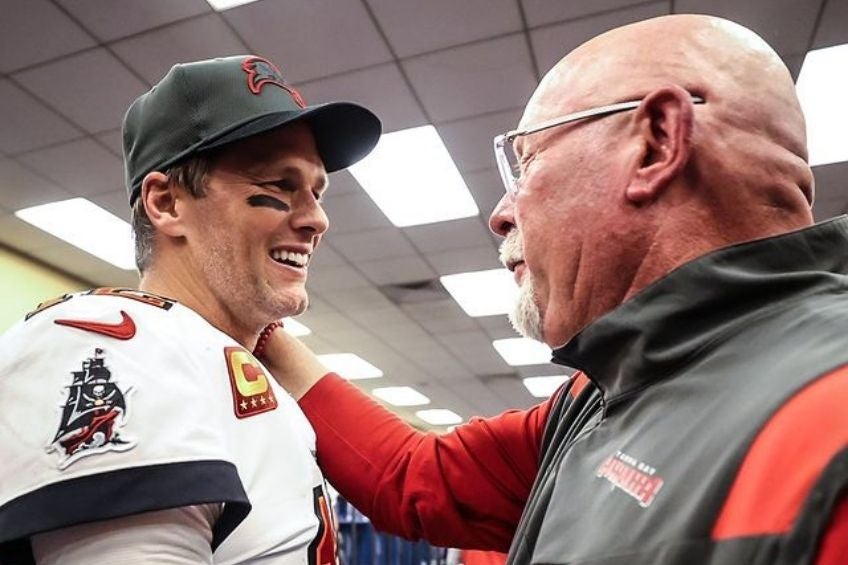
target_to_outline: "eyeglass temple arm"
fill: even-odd
[[[637,108],[642,103],[642,99],[638,100],[627,101],[577,112],[564,117],[560,117],[549,120],[535,126],[521,130],[513,130],[508,132],[503,136],[505,140],[510,142],[519,136],[537,132],[554,127],[589,117],[605,115]],[[694,104],[700,104],[705,102],[704,98],[692,94],[691,99]]]

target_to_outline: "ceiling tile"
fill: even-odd
[[[469,218],[406,228],[403,230],[415,246],[422,252],[438,252],[453,249],[485,246],[490,243],[489,231],[484,222],[478,217]],[[493,247],[492,252],[496,252]]]
[[[41,251],[55,247],[70,248],[68,244],[10,214],[0,217],[0,243],[12,248],[31,255],[37,259],[41,259]]]
[[[97,268],[85,269],[81,271],[82,274],[77,276],[82,276],[95,287],[114,287],[137,288],[139,284],[139,276],[136,270],[125,270],[117,268],[113,266],[104,264],[102,268]]]
[[[669,2],[661,1],[606,13],[560,24],[537,29],[531,31],[531,41],[540,70],[544,74],[563,57],[572,50],[593,37],[611,29],[634,22],[669,13]]]
[[[122,189],[88,197],[91,201],[115,215],[124,220],[130,223],[131,217],[131,210],[128,203],[128,198],[126,190]]]
[[[72,198],[69,193],[54,183],[35,174],[12,159],[0,159],[0,206],[11,211],[19,210],[27,207],[65,199]]]
[[[533,27],[584,17],[603,12],[625,8],[632,5],[643,3],[645,0],[602,0],[559,2],[553,2],[549,0],[521,0],[524,8],[528,26]]]
[[[841,44],[848,43],[848,11],[848,3],[844,0],[826,0],[825,8],[814,37],[812,49],[817,49]]]
[[[458,331],[472,331],[480,329],[474,319],[467,315],[453,299],[422,302],[402,305],[402,310],[419,322],[425,329],[433,334],[454,333]]]
[[[348,233],[377,228],[393,226],[370,198],[362,191],[334,196],[331,188],[324,203],[324,208],[329,217],[330,223],[330,229],[325,239],[333,241]]]
[[[55,240],[59,243],[39,250],[37,255],[39,259],[56,268],[86,280],[92,282],[91,273],[98,273],[100,279],[97,283],[106,283],[110,277],[103,277],[104,273],[113,273],[121,271],[108,263],[76,247],[59,240]]]
[[[512,371],[511,367],[506,364],[494,348],[491,339],[481,330],[437,334],[436,339],[462,360],[473,372],[478,375],[507,373]]]
[[[70,18],[54,5],[46,0],[4,0],[0,20],[0,72],[9,72],[96,45],[95,41]]]
[[[384,132],[399,130],[424,125],[427,121],[395,63],[388,64],[324,79],[314,80],[297,87],[309,104],[336,101],[347,101],[359,103],[374,112],[381,120]]]
[[[437,127],[438,131],[457,167],[462,172],[474,171],[489,168],[496,166],[493,150],[493,141],[494,137],[517,127],[524,108],[518,108],[505,111],[442,124]]]
[[[117,55],[152,84],[156,83],[177,63],[244,54],[248,52],[247,48],[216,13],[204,16],[162,28],[114,43],[112,47]]]
[[[103,145],[117,156],[122,158],[123,147],[122,146],[122,133],[120,128],[101,133],[95,136]]]
[[[31,96],[8,80],[0,80],[0,153],[13,154],[80,137],[83,133],[57,114],[31,97]]]
[[[521,337],[519,333],[512,326],[507,315],[499,315],[495,316],[488,316],[477,318],[478,323],[492,340],[499,339]]]
[[[520,378],[516,377],[505,377],[503,378],[497,378],[486,381],[486,386],[496,394],[502,401],[505,407],[525,409],[533,406],[541,402],[541,399],[533,397],[524,385]]]
[[[320,269],[342,265],[347,265],[347,262],[343,256],[333,249],[329,242],[323,240],[312,256],[309,263],[309,269]]]
[[[498,268],[502,267],[498,259],[498,252],[490,245],[480,247],[460,249],[426,254],[427,259],[440,275],[453,274],[464,272]]]
[[[358,311],[354,317],[355,323],[371,331],[376,326],[388,324],[393,325],[410,323],[410,319],[401,309],[394,305],[386,307],[375,307],[370,309]]]
[[[333,0],[288,0],[284,2],[258,2],[234,8],[223,13],[254,51],[268,57],[278,65],[287,81],[294,83],[390,61],[392,57],[361,2],[340,2]],[[319,21],[321,32],[315,29]]]
[[[406,60],[402,63],[414,87],[431,118],[437,122],[451,120],[523,106],[532,92],[536,82],[524,34],[515,34],[510,36],[447,50]]]
[[[848,162],[841,162],[832,164],[813,167],[815,186],[814,215],[818,221],[845,213],[848,209],[848,188],[846,188],[845,180],[848,176]]]
[[[792,77],[793,81],[797,81],[797,79],[805,57],[805,55],[791,55],[781,57],[789,70]]]
[[[120,159],[89,138],[85,138],[45,149],[37,150],[20,156],[17,158],[31,168],[64,188],[74,195],[91,195],[119,190],[124,184],[122,163]]]
[[[496,168],[493,167],[489,169],[468,173],[462,173],[468,187],[472,194],[480,212],[480,217],[486,221],[488,227],[488,219],[497,204],[504,195],[505,191],[504,185]]]
[[[325,193],[325,198],[340,196],[340,195],[354,193],[362,193],[362,189],[359,184],[347,170],[341,170],[329,174],[329,187]]]
[[[796,54],[805,52],[812,36],[818,8],[823,0],[809,0],[802,2],[795,0],[749,0],[745,2],[734,0],[676,0],[675,8],[678,13],[703,13],[730,19],[753,30],[763,38],[780,54]]]
[[[134,0],[59,0],[87,29],[102,41],[110,41],[185,18],[213,11],[205,0],[181,0],[177,2],[170,0],[145,0],[141,2]]]
[[[355,262],[393,257],[409,256],[415,254],[415,250],[406,239],[400,229],[393,227],[347,234],[331,239],[333,247],[344,255],[348,261]]]
[[[505,409],[515,407],[511,404],[505,405],[502,399],[494,391],[478,380],[474,379],[462,380],[444,381],[443,386],[449,389],[453,395],[464,400],[471,408],[474,412],[470,413],[462,414],[466,420],[475,416],[489,417],[494,416],[500,413]]]
[[[114,129],[120,127],[123,116],[131,102],[148,88],[133,75],[112,55],[104,49],[94,49],[65,59],[16,74],[15,78],[25,87],[81,127],[93,133]]]
[[[342,265],[324,268],[316,273],[310,275],[307,285],[307,289],[311,292],[315,292],[319,294],[333,292],[338,290],[371,286],[371,283],[356,270],[350,266]]]
[[[435,271],[422,259],[418,256],[405,256],[382,259],[357,262],[357,267],[369,280],[378,285],[408,283],[432,279],[436,277]]]
[[[522,30],[516,0],[465,0],[458,2],[451,0],[430,0],[426,2],[389,0],[369,0],[369,5],[398,57],[403,57]]]
[[[367,310],[381,308],[388,308],[393,306],[386,297],[373,286],[368,287],[345,289],[340,289],[335,292],[326,294],[324,298],[327,302],[336,308],[347,313],[354,313],[363,310]],[[354,321],[357,316],[353,315]]]

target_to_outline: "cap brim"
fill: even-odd
[[[355,163],[367,155],[377,143],[381,134],[381,123],[375,114],[361,106],[346,102],[335,102],[308,107],[297,111],[290,111],[268,114],[242,124],[220,136],[209,140],[194,149],[194,152],[204,151],[268,131],[275,128],[301,119],[309,124],[316,141],[317,149],[327,171],[332,172],[343,169]]]

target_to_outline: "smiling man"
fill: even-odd
[[[141,281],[139,289],[98,289],[44,303],[0,339],[0,399],[0,447],[5,461],[0,475],[0,563],[79,564],[223,563],[322,564],[335,563],[335,539],[322,477],[314,458],[314,433],[293,400],[272,380],[251,352],[259,353],[275,320],[302,312],[307,307],[307,266],[329,224],[320,202],[328,183],[327,172],[342,169],[368,154],[380,136],[380,121],[368,110],[345,102],[308,107],[272,63],[259,57],[243,56],[176,65],[160,82],[134,102],[126,114],[123,131],[127,183]]]
[[[446,434],[420,434],[319,365],[295,339],[275,330],[265,352],[270,370],[299,400],[317,433],[319,463],[334,485],[381,529],[450,546],[510,551],[511,564],[653,565],[814,563],[832,565],[848,563],[848,351],[846,347],[848,218],[812,225],[813,176],[807,161],[804,121],[790,74],[776,53],[753,32],[724,19],[682,14],[649,20],[610,31],[575,49],[550,70],[530,99],[518,128],[494,139],[495,154],[506,192],[490,218],[491,230],[505,238],[501,258],[523,289],[512,321],[523,334],[546,342],[554,351],[554,362],[581,370],[549,400],[535,407],[471,421]]]

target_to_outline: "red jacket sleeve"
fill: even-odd
[[[339,376],[329,374],[321,379],[299,402],[316,431],[319,464],[330,481],[346,499],[368,516],[376,528],[410,539],[424,539],[441,546],[507,551],[537,473],[540,444],[551,404],[551,399],[528,410],[511,410],[493,418],[476,418],[446,434],[420,433]]]
[[[816,561],[816,565],[843,565],[848,562],[848,497],[846,497],[839,504],[823,537],[819,554]]]

